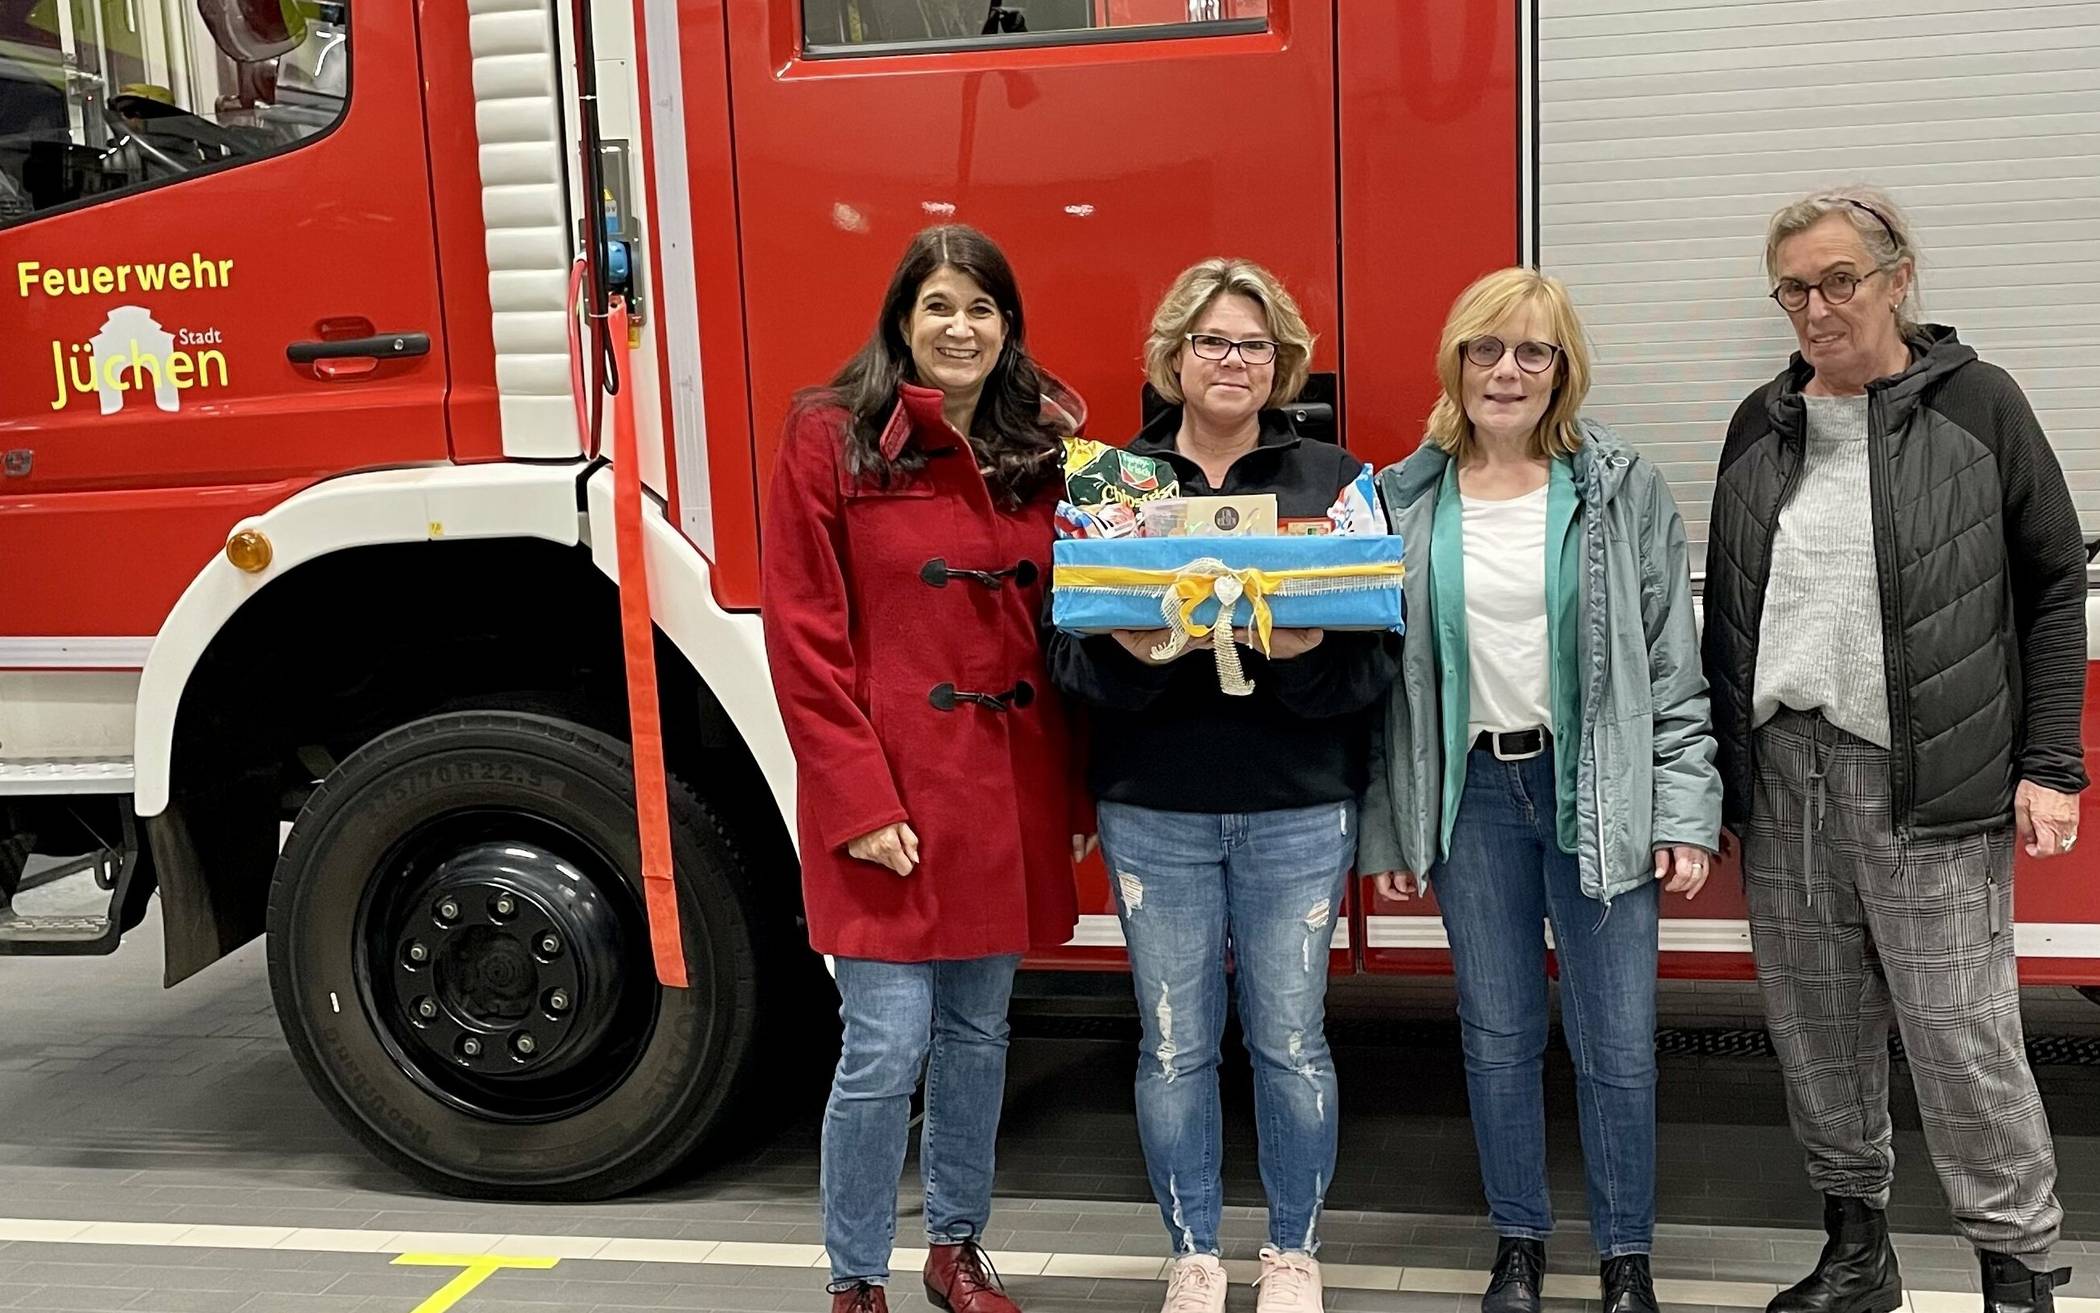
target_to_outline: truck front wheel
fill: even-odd
[[[755,939],[739,854],[705,805],[674,779],[670,792],[673,852],[691,988],[667,990],[656,983],[641,884],[631,760],[624,745],[603,733],[549,716],[469,711],[433,717],[394,730],[354,752],[316,789],[294,824],[275,872],[269,902],[269,964],[274,1000],[293,1055],[330,1110],[362,1143],[407,1174],[438,1190],[496,1198],[587,1199],[637,1188],[684,1158],[730,1110],[752,1046],[758,987]]]

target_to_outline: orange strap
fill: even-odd
[[[688,987],[673,867],[652,615],[645,558],[640,459],[633,398],[633,373],[628,351],[629,323],[624,299],[612,299],[609,330],[620,357],[620,388],[614,398],[614,514],[618,563],[617,570],[644,887],[652,947],[658,980],[668,988]]]

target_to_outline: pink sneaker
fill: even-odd
[[[1263,1271],[1256,1281],[1258,1313],[1323,1313],[1323,1288],[1319,1264],[1311,1255],[1300,1252],[1283,1252],[1266,1246],[1259,1252]]]

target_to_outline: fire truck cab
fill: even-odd
[[[1098,437],[1136,429],[1143,324],[1178,269],[1217,252],[1260,259],[1295,291],[1320,339],[1303,423],[1381,465],[1412,450],[1433,396],[1435,339],[1452,296],[1481,271],[1531,260],[1566,278],[1591,316],[1601,370],[1591,407],[1661,461],[1697,538],[1727,413],[1791,348],[1756,267],[1763,216],[1793,191],[1879,168],[1926,222],[1930,304],[2028,386],[2090,524],[2100,524],[2100,268],[2085,238],[2100,217],[2100,141],[2066,120],[2091,108],[2100,29],[2031,30],[1961,5],[1910,21],[1917,62],[1831,87],[1798,54],[1730,30],[1730,7],[1603,14],[1532,0],[735,0],[472,0],[461,6],[405,0],[41,0],[0,20],[0,298],[15,348],[0,403],[0,955],[105,955],[160,902],[169,986],[262,936],[289,1046],[329,1109],[384,1159],[434,1187],[497,1196],[600,1197],[648,1182],[713,1134],[821,1028],[830,1005],[798,925],[793,770],[760,644],[757,514],[788,399],[854,350],[906,236],[951,216],[992,232],[1022,275],[1036,353],[1089,400]],[[617,581],[613,464],[638,464],[687,989],[651,975]],[[2022,975],[2033,983],[2100,984],[2100,927],[2084,856],[2022,872]],[[634,313],[619,383],[637,409],[631,448],[579,421],[576,262],[589,249]],[[1354,897],[1331,966],[1347,973],[1443,970],[1435,912]],[[1749,968],[1741,899],[1727,878],[1664,922],[1667,973],[1742,978]],[[1034,967],[1116,968],[1122,942],[1100,870],[1085,868],[1080,933]],[[53,863],[93,868],[109,896],[100,916],[38,915],[22,879]],[[1868,49],[1885,35],[1865,18],[1824,38]],[[588,170],[577,146],[589,117],[602,144]],[[1802,121],[1803,97],[1846,131]]]

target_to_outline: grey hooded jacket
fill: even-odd
[[[1579,497],[1583,566],[1578,628],[1579,664],[1584,673],[1576,812],[1581,888],[1603,902],[1653,879],[1653,850],[1670,843],[1717,850],[1722,798],[1690,584],[1687,541],[1681,517],[1661,474],[1601,425],[1583,420],[1583,442],[1571,461]],[[1445,727],[1441,725],[1429,562],[1434,511],[1449,455],[1427,442],[1410,457],[1380,473],[1377,482],[1393,528],[1405,541],[1404,593],[1407,622],[1400,675],[1380,715],[1361,821],[1357,869],[1362,872],[1410,871],[1426,878],[1441,859]]]

